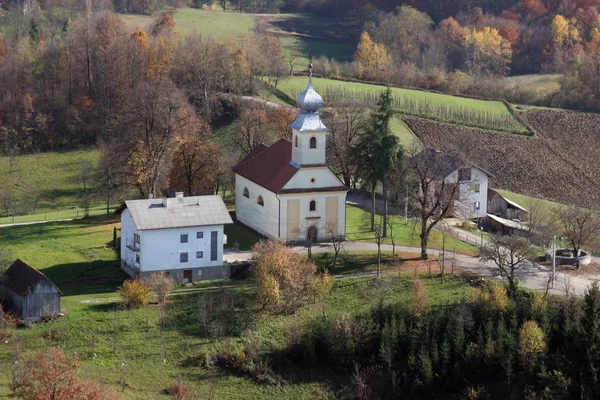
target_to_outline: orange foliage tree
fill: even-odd
[[[176,150],[173,156],[173,164],[169,176],[169,181],[171,189],[178,191],[183,191],[187,195],[199,195],[212,193],[212,189],[214,181],[220,171],[220,165],[219,161],[223,154],[222,150],[213,139],[209,125],[205,123],[201,123],[200,128],[200,134],[192,133],[178,137],[175,141]]]
[[[280,138],[291,139],[291,129],[289,125],[297,118],[298,114],[297,110],[293,108],[283,107],[278,107],[268,114],[268,124],[273,131],[276,137]]]
[[[267,114],[263,109],[257,108],[247,108],[242,112],[237,120],[237,134],[234,136],[233,141],[236,147],[245,155],[249,154],[252,150],[261,144],[267,144],[270,140],[270,136],[265,126],[267,122]]]
[[[59,400],[63,399],[76,400],[111,400],[120,398],[113,390],[101,386],[95,382],[81,380],[77,377],[80,367],[79,357],[76,353],[68,354],[58,347],[52,347],[45,352],[40,353],[31,360],[23,364],[16,372],[10,387],[14,396],[29,400]]]

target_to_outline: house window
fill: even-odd
[[[257,200],[257,204],[261,205],[259,206],[264,206],[264,202],[262,196],[258,196]]]
[[[458,171],[458,178],[459,182],[470,181],[471,179],[471,168],[465,167],[467,168],[460,168]]]
[[[249,192],[248,188],[244,188],[243,191],[243,196],[249,198],[250,196],[249,197]]]
[[[479,210],[480,208],[480,202],[474,202],[474,210]]]
[[[135,258],[135,262],[138,264],[140,264],[140,254],[138,253],[136,253]]]
[[[470,191],[475,193],[479,193],[480,191],[480,184],[475,183],[471,183],[473,184],[470,184]]]
[[[203,258],[203,251],[197,251],[196,254],[196,258],[199,259]]]
[[[310,140],[310,148],[313,149],[317,148],[317,141],[315,137],[311,137]]]
[[[188,234],[181,234],[180,237],[180,243],[188,243]]]
[[[218,251],[217,246],[218,248],[217,238],[218,240],[218,231],[211,231],[211,251],[210,260],[212,261],[216,261],[217,259]]]
[[[202,239],[203,237],[203,232],[197,232],[196,235],[197,239]]]
[[[310,201],[309,206],[309,210],[312,211],[316,211],[316,202],[317,201],[314,200]]]
[[[295,136],[295,140],[294,141],[296,149],[298,146],[298,136]]]
[[[139,244],[140,242],[140,235],[136,233],[134,233],[134,242]]]
[[[188,261],[188,253],[186,252],[181,252],[180,255],[180,263],[187,263]]]

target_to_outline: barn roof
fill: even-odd
[[[232,224],[233,222],[229,213],[221,197],[217,195],[211,195],[207,196],[199,196],[156,199],[130,200],[126,201],[126,205],[138,230],[146,230],[176,228]]]
[[[491,198],[492,195],[495,194],[499,196],[501,198],[509,205],[522,211],[529,213],[529,211],[517,203],[509,199],[501,194],[495,190],[490,188],[488,188],[488,198]]]
[[[32,267],[20,259],[17,259],[5,272],[0,284],[7,287],[18,295],[24,296],[30,293],[33,288],[42,280],[45,280],[49,283],[62,295],[62,293],[43,273]]]
[[[300,168],[291,163],[292,147],[291,141],[284,139],[280,139],[269,147],[261,145],[256,148],[238,163],[233,169],[234,172],[274,193],[278,193]]]

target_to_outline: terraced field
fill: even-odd
[[[492,186],[518,193],[565,203],[570,203],[600,209],[600,186],[597,182],[600,175],[600,166],[593,162],[593,154],[598,145],[594,140],[592,127],[599,116],[589,116],[573,113],[543,110],[525,114],[527,121],[534,121],[540,135],[533,137],[497,133],[450,124],[446,124],[412,117],[404,118],[405,122],[426,146],[450,152],[463,153],[468,150],[470,159],[493,174]]]
[[[527,134],[527,128],[514,118],[510,113],[505,104],[500,101],[492,101],[461,97],[419,90],[399,88],[392,88],[395,109],[400,113],[447,122],[482,128],[509,132]],[[322,95],[327,106],[341,106],[351,103],[369,104],[374,105],[381,91],[385,90],[385,86],[318,78],[314,78],[315,89]],[[282,79],[276,87],[293,98],[306,87],[306,77],[299,76]]]

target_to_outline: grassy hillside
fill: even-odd
[[[95,166],[99,160],[100,154],[98,150],[80,150],[67,152],[52,152],[14,157],[0,157],[0,194],[16,200],[18,204],[17,208],[23,207],[30,213],[38,213],[46,211],[73,209],[79,206],[81,193],[83,188],[80,177],[83,165]]]
[[[500,101],[494,101],[480,100],[418,90],[398,88],[391,88],[394,99],[394,106],[399,112],[447,122],[492,129],[525,133],[527,129],[512,116],[504,104]],[[373,104],[381,91],[385,90],[385,86],[318,78],[314,78],[315,89],[323,96],[326,105],[333,106],[337,104],[352,101],[368,104]],[[306,87],[306,77],[298,76],[282,79],[276,88],[294,97]]]

